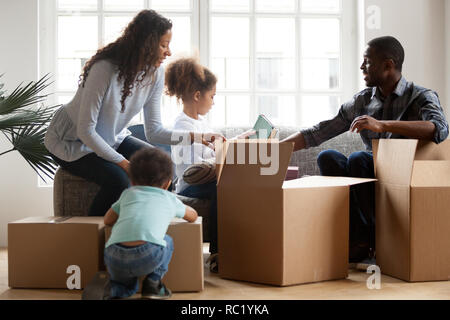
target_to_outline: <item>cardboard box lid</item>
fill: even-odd
[[[341,177],[314,176],[310,176],[297,179],[283,182],[283,189],[306,188],[334,187],[345,186],[350,186],[370,182],[376,181],[376,179],[359,178]]]
[[[413,139],[382,139],[380,140],[373,140],[373,149],[375,172],[377,179],[384,183],[402,185],[410,185],[412,179],[413,171],[419,170],[423,170],[424,166],[414,166],[415,161],[439,161],[450,160],[450,141],[446,140],[439,145],[430,141],[421,141]],[[426,177],[424,173],[414,173],[423,177]],[[436,176],[439,184],[444,182]],[[416,183],[420,177],[416,176]],[[441,179],[446,179],[443,174]]]
[[[231,186],[236,188],[236,177],[240,177],[239,186],[244,187],[255,186],[262,187],[281,188],[284,181],[292,153],[294,145],[293,143],[285,142],[281,143],[277,140],[247,140],[233,140],[216,144],[216,159],[217,163],[216,168],[218,186],[223,187]]]
[[[100,226],[104,225],[104,217],[57,217],[51,216],[53,217],[28,217],[17,221],[9,222],[9,224],[97,224]]]
[[[440,160],[436,161],[414,161],[414,167],[412,176],[411,181],[411,187],[450,187],[450,161]]]

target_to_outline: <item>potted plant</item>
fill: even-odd
[[[48,94],[42,94],[42,91],[50,85],[48,74],[36,82],[31,82],[26,85],[20,84],[9,96],[3,90],[4,84],[0,82],[0,131],[12,145],[12,148],[2,152],[0,150],[0,156],[13,151],[18,151],[44,182],[44,175],[52,179],[57,167],[44,145],[44,138],[47,127],[57,106],[44,106],[43,101],[47,98]]]

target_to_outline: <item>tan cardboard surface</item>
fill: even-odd
[[[85,286],[99,270],[103,269],[103,263],[104,232],[103,217],[90,217],[71,219],[63,219],[52,217],[40,217],[36,218],[29,218],[8,224],[8,268],[9,286],[19,288],[67,288],[67,280],[71,274],[67,272],[68,267],[72,265],[80,267],[81,289]],[[54,221],[63,221],[60,223]]]
[[[399,140],[393,139],[382,139],[378,141],[377,153],[373,155],[376,159],[376,178],[380,181],[384,183],[404,185],[408,185],[410,184],[415,153],[418,141],[416,140],[409,140],[403,139]]]
[[[431,188],[427,187],[421,188],[411,188],[411,268],[410,281],[417,281],[450,280],[450,206],[445,206],[441,205],[449,202],[450,188]]]
[[[287,181],[283,182],[283,189],[289,189],[308,188],[329,187],[348,186],[370,182],[376,181],[376,179],[355,178],[343,177],[337,177],[315,176],[304,177],[304,178]]]
[[[411,181],[411,187],[450,187],[450,161],[414,161],[414,168]]]
[[[325,202],[322,188],[312,188],[299,191],[293,189],[285,190],[284,197],[285,214],[284,219],[284,227],[285,243],[283,247],[283,253],[285,261],[283,271],[283,284],[304,283],[335,279],[342,279],[347,277],[348,261],[349,215],[348,186],[341,186],[327,189]]]
[[[311,177],[285,182],[284,178],[293,148],[292,143],[279,143],[279,172],[274,176],[265,176],[260,173],[261,161],[245,164],[234,161],[229,162],[230,148],[234,148],[230,157],[232,161],[237,149],[249,150],[251,142],[244,141],[228,144],[227,156],[218,184],[218,226],[220,262],[219,271],[221,277],[230,279],[285,286],[326,280],[341,279],[347,277],[348,261],[348,245],[349,185],[374,181],[373,179],[341,179],[318,177]]]
[[[376,204],[375,208],[376,226],[375,230],[376,236],[376,262],[381,268],[381,272],[385,274],[400,277],[408,280],[410,272],[410,217],[409,213],[410,203],[410,190],[409,186],[393,185],[376,183]]]
[[[236,186],[235,177],[246,177],[240,180],[240,185],[250,187],[260,186],[267,187],[279,188],[283,185],[293,148],[293,143],[281,143],[276,142],[270,143],[263,143],[259,140],[234,140],[225,142],[226,153],[224,163],[219,165],[218,186]],[[272,158],[272,150],[276,154],[276,149],[280,157]],[[271,166],[276,174],[269,174]],[[260,154],[267,155],[267,159],[261,158]],[[276,164],[272,163],[265,163],[270,160],[275,160]],[[218,152],[223,156],[222,150]]]
[[[376,245],[377,263],[380,267],[382,273],[408,281],[427,281],[450,280],[450,232],[450,141],[445,141],[438,145],[432,142],[412,140],[392,140],[379,140],[378,148],[374,154],[378,181],[376,185]]]
[[[198,217],[197,221],[193,223],[189,223],[185,220],[176,218],[171,221],[167,233],[172,237],[174,244],[174,250],[168,271],[164,277],[163,281],[172,292],[195,292],[202,291],[204,287],[203,249],[202,226],[202,217]],[[111,234],[112,228],[108,225],[105,229],[105,242],[107,242]],[[143,276],[140,280],[144,278]]]

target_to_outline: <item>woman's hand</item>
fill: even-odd
[[[129,161],[126,159],[124,159],[124,160],[116,164],[120,167],[127,173],[128,176],[129,174]]]

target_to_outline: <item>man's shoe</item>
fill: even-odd
[[[371,257],[373,258],[368,258],[358,263],[356,263],[356,269],[362,271],[367,271],[368,267],[372,265],[376,265],[376,261],[375,257]]]
[[[365,243],[361,243],[350,246],[349,251],[349,263],[358,263],[370,257],[370,248],[369,244]]]
[[[151,279],[147,276],[143,281],[142,286],[142,292],[141,294],[142,298],[154,299],[161,300],[170,298],[172,295],[171,291],[160,281],[155,281]]]
[[[109,275],[107,272],[102,271],[96,273],[94,277],[84,289],[82,295],[82,300],[109,300],[111,297],[111,289]]]
[[[206,260],[206,264],[209,264],[209,269],[211,273],[218,273],[218,268],[219,268],[218,264],[219,258],[218,253],[213,253],[215,254],[210,254],[209,258]]]

